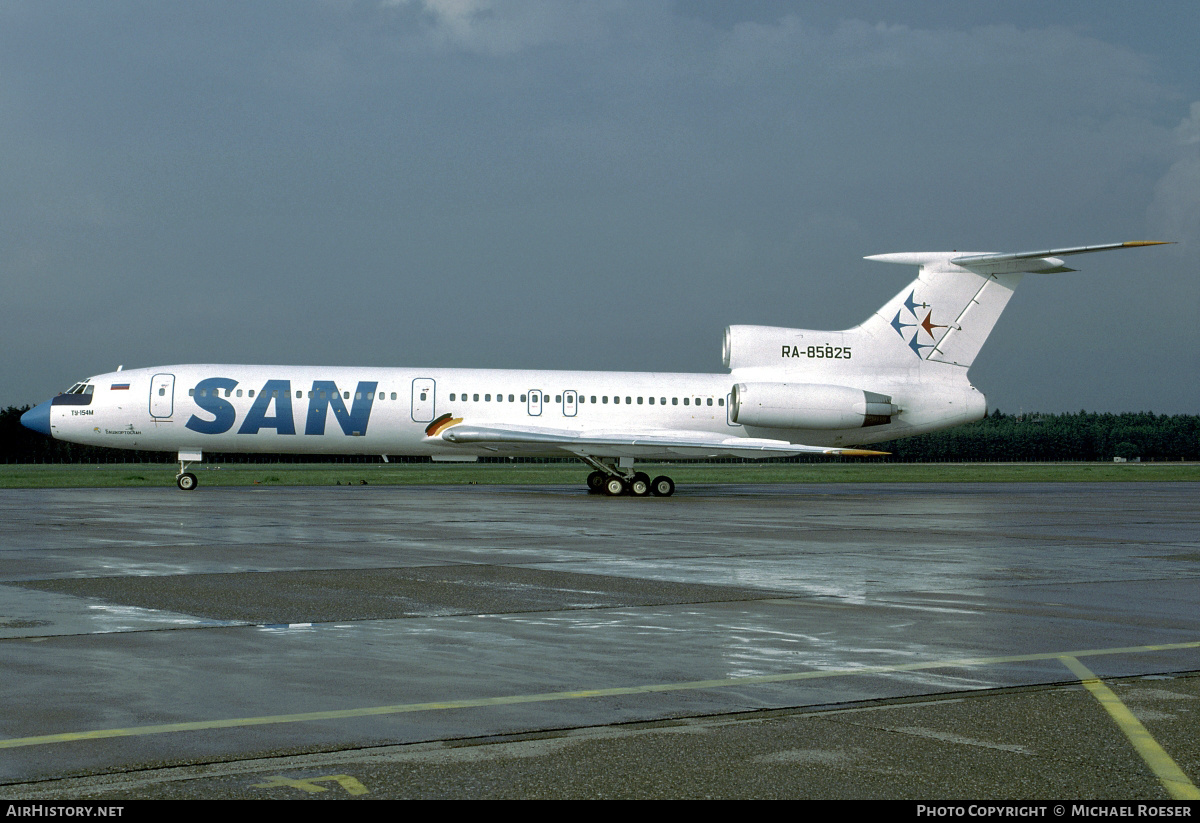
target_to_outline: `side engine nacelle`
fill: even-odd
[[[730,416],[732,421],[741,425],[791,429],[852,429],[887,424],[898,411],[890,396],[842,386],[819,384],[757,382],[736,384],[732,392]]]

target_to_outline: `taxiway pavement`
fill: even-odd
[[[1092,672],[1130,709],[1194,792],[1200,773],[1200,592],[1200,488],[1194,483],[701,485],[681,487],[674,498],[606,498],[575,487],[385,487],[0,490],[0,797],[574,796],[973,797],[1171,797],[1171,786],[1082,682]]]

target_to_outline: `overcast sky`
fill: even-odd
[[[915,269],[863,261],[871,253],[932,250],[1017,251],[1141,239],[1175,240],[1178,245],[1073,258],[1079,274],[1027,275],[970,374],[995,409],[1200,412],[1200,2],[671,2],[651,0],[256,0],[252,2],[73,2],[0,0],[0,405],[38,403],[83,377],[117,368],[199,362],[596,369],[719,372],[722,331],[730,322],[830,329],[857,325],[915,276]]]

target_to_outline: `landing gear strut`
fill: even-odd
[[[178,456],[180,470],[176,478],[176,482],[179,489],[186,491],[194,490],[198,486],[198,481],[196,476],[186,470],[189,461],[198,461],[202,459],[202,452],[189,452],[179,451]]]
[[[629,471],[629,465],[614,467],[602,462],[597,458],[580,455],[580,459],[597,469],[588,475],[587,482],[589,493],[603,493],[609,496],[618,496],[628,494],[636,497],[657,496],[670,496],[674,493],[675,485],[672,479],[664,475],[652,479],[646,473]]]

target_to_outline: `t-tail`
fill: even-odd
[[[806,419],[822,420],[821,407],[847,408],[847,398],[854,397],[855,425],[872,431],[855,434],[855,442],[876,442],[944,428],[981,418],[986,412],[986,401],[965,376],[1025,273],[1071,272],[1062,258],[1085,253],[1163,244],[1160,240],[1130,242],[1015,253],[926,252],[873,255],[865,259],[919,266],[919,276],[862,324],[840,332],[757,326],[729,326],[724,339],[724,362],[737,382],[734,399],[738,418],[753,425],[806,427]],[[849,434],[833,436],[829,443],[849,442]],[[814,408],[812,399],[829,397]]]
[[[1061,258],[1091,252],[1166,244],[1162,241],[1134,241],[1121,243],[1015,253],[924,252],[872,255],[865,260],[920,266],[918,277],[862,324],[839,333],[763,326],[729,326],[725,336],[724,363],[730,370],[811,368],[817,360],[857,361],[854,366],[873,369],[892,366],[908,370],[928,364],[950,365],[965,369],[971,366],[1025,273],[1071,272]]]

